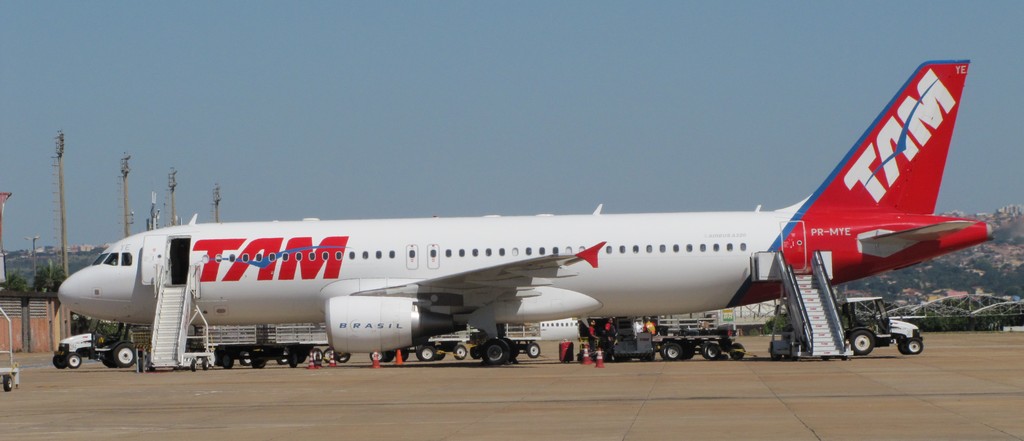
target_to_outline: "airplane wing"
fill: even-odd
[[[598,254],[606,242],[602,242],[574,255],[549,255],[521,260],[405,284],[361,291],[351,294],[358,296],[407,296],[414,293],[422,294],[426,292],[467,293],[477,291],[497,291],[508,290],[515,291],[519,289],[552,284],[548,279],[574,276],[576,274],[564,272],[565,267],[581,262],[588,262],[593,268],[598,268]]]
[[[920,242],[938,240],[945,236],[961,231],[977,223],[970,221],[951,221],[895,232],[884,230],[877,230],[864,233],[858,236],[859,246],[862,253],[882,257],[887,257]]]
[[[602,242],[573,255],[548,255],[521,260],[434,278],[398,284],[389,284],[376,288],[362,290],[349,294],[353,296],[377,296],[414,298],[420,307],[435,312],[459,316],[475,327],[496,336],[495,309],[501,300],[526,299],[532,297],[546,298],[544,293],[550,293],[561,301],[576,301],[586,305],[599,306],[598,302],[584,294],[546,286],[552,284],[551,279],[576,276],[573,272],[566,271],[566,267],[585,261],[594,268],[598,268],[598,254],[606,242]]]

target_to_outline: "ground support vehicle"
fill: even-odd
[[[443,359],[447,353],[452,353],[457,360],[462,360],[469,356],[474,359],[479,359],[486,355],[483,351],[483,344],[487,339],[483,334],[471,327],[467,327],[467,329],[456,333],[432,337],[427,344],[414,348],[418,359],[422,361],[435,361]],[[506,325],[498,331],[503,331],[502,341],[512,349],[517,349],[510,352],[509,360],[513,362],[517,359],[519,354],[526,354],[530,359],[537,358],[542,354],[538,341],[542,338],[539,323],[528,323],[519,325],[513,324]]]
[[[0,306],[0,312],[7,323],[8,331],[8,344],[6,349],[0,349],[0,355],[7,354],[9,361],[7,367],[0,367],[0,380],[2,380],[2,387],[5,392],[9,392],[15,388],[20,386],[20,369],[14,360],[14,352],[12,326],[12,321],[5,311]]]
[[[869,355],[875,347],[885,347],[895,343],[900,353],[906,355],[917,355],[923,351],[923,339],[917,326],[907,322],[888,317],[885,307],[881,297],[859,297],[846,299],[841,305],[841,315],[844,325],[846,337],[852,347],[854,355]]]
[[[243,326],[210,326],[209,333],[214,352],[214,364],[227,369],[233,368],[236,362],[242,366],[250,366],[257,369],[264,368],[269,361],[286,364],[294,368],[305,362],[310,355],[316,352],[314,359],[322,359],[324,347],[328,345],[324,324],[295,324]],[[335,361],[343,363],[350,359],[350,354],[342,353],[335,353]]]
[[[59,369],[76,369],[81,366],[83,359],[100,360],[104,366],[111,368],[127,368],[135,365],[137,356],[136,347],[130,337],[130,325],[118,324],[118,330],[115,335],[105,335],[95,332],[72,336],[61,340],[52,360],[53,365]]]
[[[659,353],[663,360],[670,361],[687,360],[692,358],[698,353],[707,360],[741,359],[747,354],[743,345],[733,340],[732,330],[727,326],[709,329],[687,329],[679,328],[673,333],[665,327],[658,327],[657,335],[646,332],[636,332],[634,324],[640,318],[636,317],[615,317],[613,318],[595,319],[600,327],[607,320],[615,320],[616,336],[615,343],[609,353],[602,354],[605,360],[622,361],[637,359],[644,361],[653,361]],[[597,357],[592,349],[588,354],[592,357]],[[577,358],[582,360],[582,351]]]

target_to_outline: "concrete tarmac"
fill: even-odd
[[[34,440],[71,439],[214,439],[267,440],[322,439],[399,440],[528,440],[821,439],[1024,440],[1024,334],[996,333],[925,334],[925,351],[919,356],[901,356],[894,347],[876,349],[871,356],[842,361],[771,362],[767,358],[767,337],[740,337],[750,353],[743,361],[708,361],[607,363],[606,368],[557,363],[557,343],[545,343],[543,357],[512,366],[485,368],[475,361],[408,362],[373,370],[363,353],[341,367],[309,370],[271,364],[265,369],[241,368],[137,374],[130,370],[109,369],[90,361],[77,370],[56,370],[47,354],[18,354],[15,359],[24,367],[21,388],[0,395],[0,439]]]

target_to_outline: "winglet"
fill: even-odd
[[[582,259],[588,263],[594,268],[598,268],[598,256],[601,249],[608,242],[604,241],[575,255],[576,257]]]

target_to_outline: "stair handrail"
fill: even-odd
[[[796,324],[800,328],[802,337],[801,342],[803,348],[813,352],[813,341],[810,326],[810,320],[805,307],[802,297],[799,292],[799,287],[791,267],[786,261],[782,252],[776,253],[776,263],[779,268],[785,292],[789,298],[788,305],[789,313]],[[794,313],[794,309],[799,312]]]
[[[817,250],[813,252],[812,270],[813,274],[818,283],[819,289],[819,293],[824,293],[825,295],[820,296],[828,313],[827,315],[832,336],[835,347],[846,351],[844,331],[842,325],[837,309],[837,302],[834,289],[824,269],[824,261],[821,251]]]
[[[201,298],[201,264],[195,264],[190,268],[190,272],[187,280],[186,295],[189,295],[193,300],[197,300]],[[194,303],[194,311],[186,325],[193,323],[197,317],[202,321],[203,327],[203,335],[190,337],[194,339],[201,339],[204,351],[211,352],[209,324],[201,310],[198,304]],[[188,337],[186,327],[184,334]]]

